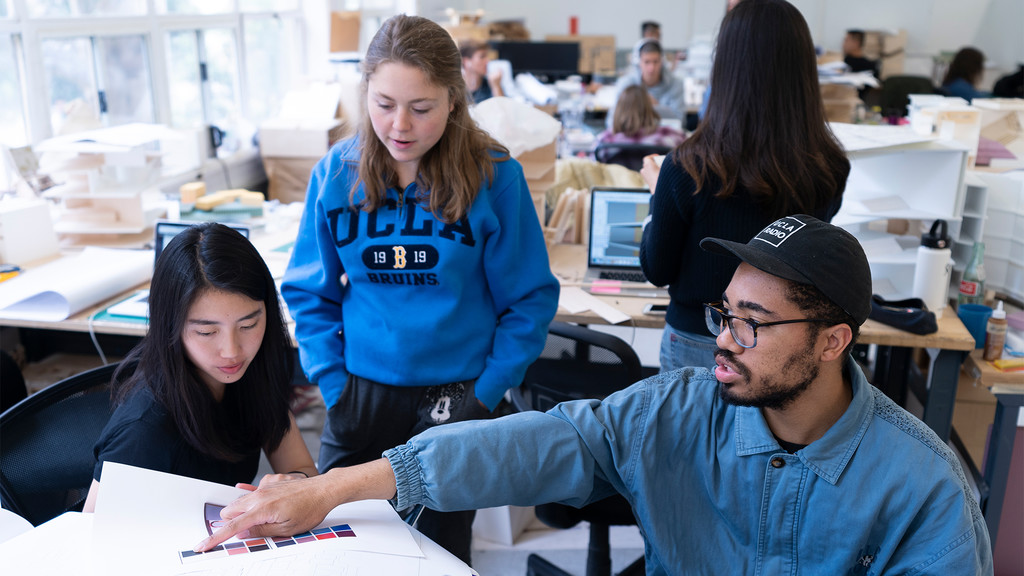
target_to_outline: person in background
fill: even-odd
[[[487,44],[474,40],[465,40],[459,43],[462,65],[462,75],[469,93],[474,104],[479,103],[491,97],[504,95],[501,85],[501,70],[495,70],[493,74],[488,76],[489,48]]]
[[[653,192],[650,221],[644,229],[640,252],[641,266],[647,278],[656,285],[669,287],[670,299],[660,354],[662,372],[689,366],[711,366],[714,362],[715,338],[706,331],[703,303],[719,298],[733,271],[730,264],[697,249],[701,238],[713,233],[733,241],[749,238],[773,219],[798,211],[828,221],[838,212],[851,164],[826,123],[818,79],[815,51],[807,24],[797,9],[783,0],[742,0],[722,21],[710,79],[715,87],[709,98],[707,115],[694,132],[659,167],[653,158],[645,158],[641,173]]]
[[[851,575],[882,574],[993,575],[992,548],[984,519],[956,455],[931,429],[872,386],[849,353],[871,309],[871,271],[862,247],[849,232],[804,214],[777,219],[745,244],[719,238],[703,238],[700,248],[739,264],[724,291],[704,307],[707,326],[718,337],[715,369],[693,368],[653,376],[600,400],[565,401],[548,411],[513,414],[497,420],[438,427],[422,433],[373,462],[308,479],[273,484],[237,499],[221,511],[226,525],[195,547],[205,551],[237,533],[248,536],[291,535],[317,525],[334,506],[353,500],[397,498],[399,506],[418,503],[451,510],[508,504],[529,505],[555,501],[580,507],[619,492],[630,502],[645,542],[646,574],[794,574]]]
[[[1024,62],[1018,66],[1017,71],[1001,77],[996,81],[993,87],[993,96],[1001,98],[1024,98]]]
[[[154,270],[149,297],[149,328],[145,336],[120,364],[112,377],[112,393],[116,408],[96,444],[94,478],[83,511],[94,512],[104,462],[115,462],[250,489],[263,451],[276,474],[263,476],[259,485],[318,474],[289,406],[293,391],[293,353],[273,278],[258,251],[236,230],[214,222],[195,225],[175,236],[161,253]]]
[[[459,49],[446,29],[423,17],[399,15],[386,20],[370,42],[363,64],[362,90],[365,104],[358,135],[333,146],[312,171],[300,230],[281,290],[293,318],[301,362],[309,381],[319,386],[328,410],[319,455],[320,471],[377,460],[383,451],[428,428],[463,420],[490,418],[508,389],[520,384],[527,368],[540,354],[557,307],[559,286],[550,269],[545,241],[521,165],[471,119]],[[473,512],[438,513],[425,509],[416,525],[423,533],[469,564]]]
[[[865,34],[863,30],[852,29],[847,31],[843,41],[842,47],[844,56],[844,62],[851,72],[862,72],[866,71],[870,72],[877,77],[878,73],[878,63],[865,57],[863,47],[865,39]]]
[[[597,138],[598,143],[620,142],[625,143],[636,143],[675,147],[685,139],[685,133],[673,127],[662,125],[658,114],[645,87],[638,85],[631,85],[622,90],[615,107],[611,129],[603,131]]]
[[[657,40],[644,39],[637,49],[638,66],[633,67],[616,81],[616,95],[620,94],[627,86],[640,85],[646,89],[653,105],[661,118],[667,118],[683,120],[685,116],[684,88],[682,80],[665,68],[661,45]],[[607,123],[609,127],[614,116],[614,109],[608,111]]]
[[[981,91],[976,88],[984,70],[985,57],[982,52],[972,47],[964,47],[956,53],[947,70],[942,83],[942,90],[949,96],[962,98],[969,102],[976,98],[984,98],[991,97],[990,93]]]

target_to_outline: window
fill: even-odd
[[[29,15],[33,17],[60,17],[83,16],[117,16],[142,15],[146,14],[146,0],[26,0],[26,5]]]
[[[246,12],[269,11],[278,11],[295,10],[299,8],[298,4],[298,0],[239,0],[240,10]]]
[[[4,103],[0,108],[0,143],[13,148],[27,144],[27,140],[23,113],[21,89],[15,47],[15,35],[0,35],[0,102]]]
[[[157,0],[156,4],[159,12],[169,14],[219,14],[231,12],[233,9],[233,0]]]
[[[282,95],[305,70],[302,2],[295,0],[0,0],[0,127],[0,134],[6,141],[34,143],[67,132],[134,122],[157,123],[188,129],[216,126],[225,133],[222,155],[252,145],[252,136],[261,121],[277,112]]]
[[[293,85],[294,78],[293,71],[300,68],[294,52],[280,50],[279,46],[296,46],[300,41],[296,21],[275,16],[263,17],[248,16],[244,21],[244,45],[246,56],[248,117],[257,123],[270,117],[276,113],[287,88]]]
[[[236,47],[235,30],[228,28],[208,28],[196,31],[176,31],[168,35],[168,58],[172,65],[169,69],[170,83],[173,87],[171,126],[177,127],[193,127],[209,124],[215,126],[226,133],[221,152],[230,153],[235,151],[251,136],[253,131],[242,112],[240,101],[239,61]]]
[[[41,48],[50,106],[51,130],[56,134],[107,125],[111,126],[134,122],[155,122],[151,89],[152,85],[144,37],[138,36],[108,36],[103,37],[51,38],[42,40]]]

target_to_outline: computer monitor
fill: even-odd
[[[498,54],[499,58],[510,62],[514,74],[525,73],[531,73],[543,82],[552,82],[578,73],[580,53],[579,42],[538,42],[516,41],[493,41],[489,43]]]

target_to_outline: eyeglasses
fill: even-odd
[[[737,345],[745,349],[750,349],[755,347],[757,343],[757,329],[769,326],[798,323],[815,322],[833,323],[829,319],[813,319],[809,318],[767,322],[760,322],[750,319],[731,315],[721,308],[722,302],[704,303],[706,325],[711,333],[716,336],[720,335],[724,325],[728,324],[729,331]]]

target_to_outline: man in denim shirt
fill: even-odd
[[[580,506],[617,492],[629,499],[646,542],[647,574],[993,574],[991,548],[985,524],[956,457],[932,431],[869,384],[848,353],[870,309],[871,283],[868,262],[857,240],[844,230],[802,214],[779,219],[746,244],[708,238],[700,243],[707,250],[742,260],[721,300],[707,306],[708,325],[718,342],[715,370],[688,368],[652,377],[604,399],[562,403],[547,413],[522,413],[495,420],[454,424],[426,431],[372,463],[259,489],[224,509],[227,526],[199,546],[208,547],[246,528],[253,535],[292,534],[315,526],[333,506],[356,499],[397,497],[399,509],[419,503],[434,509],[453,510],[559,501]]]

